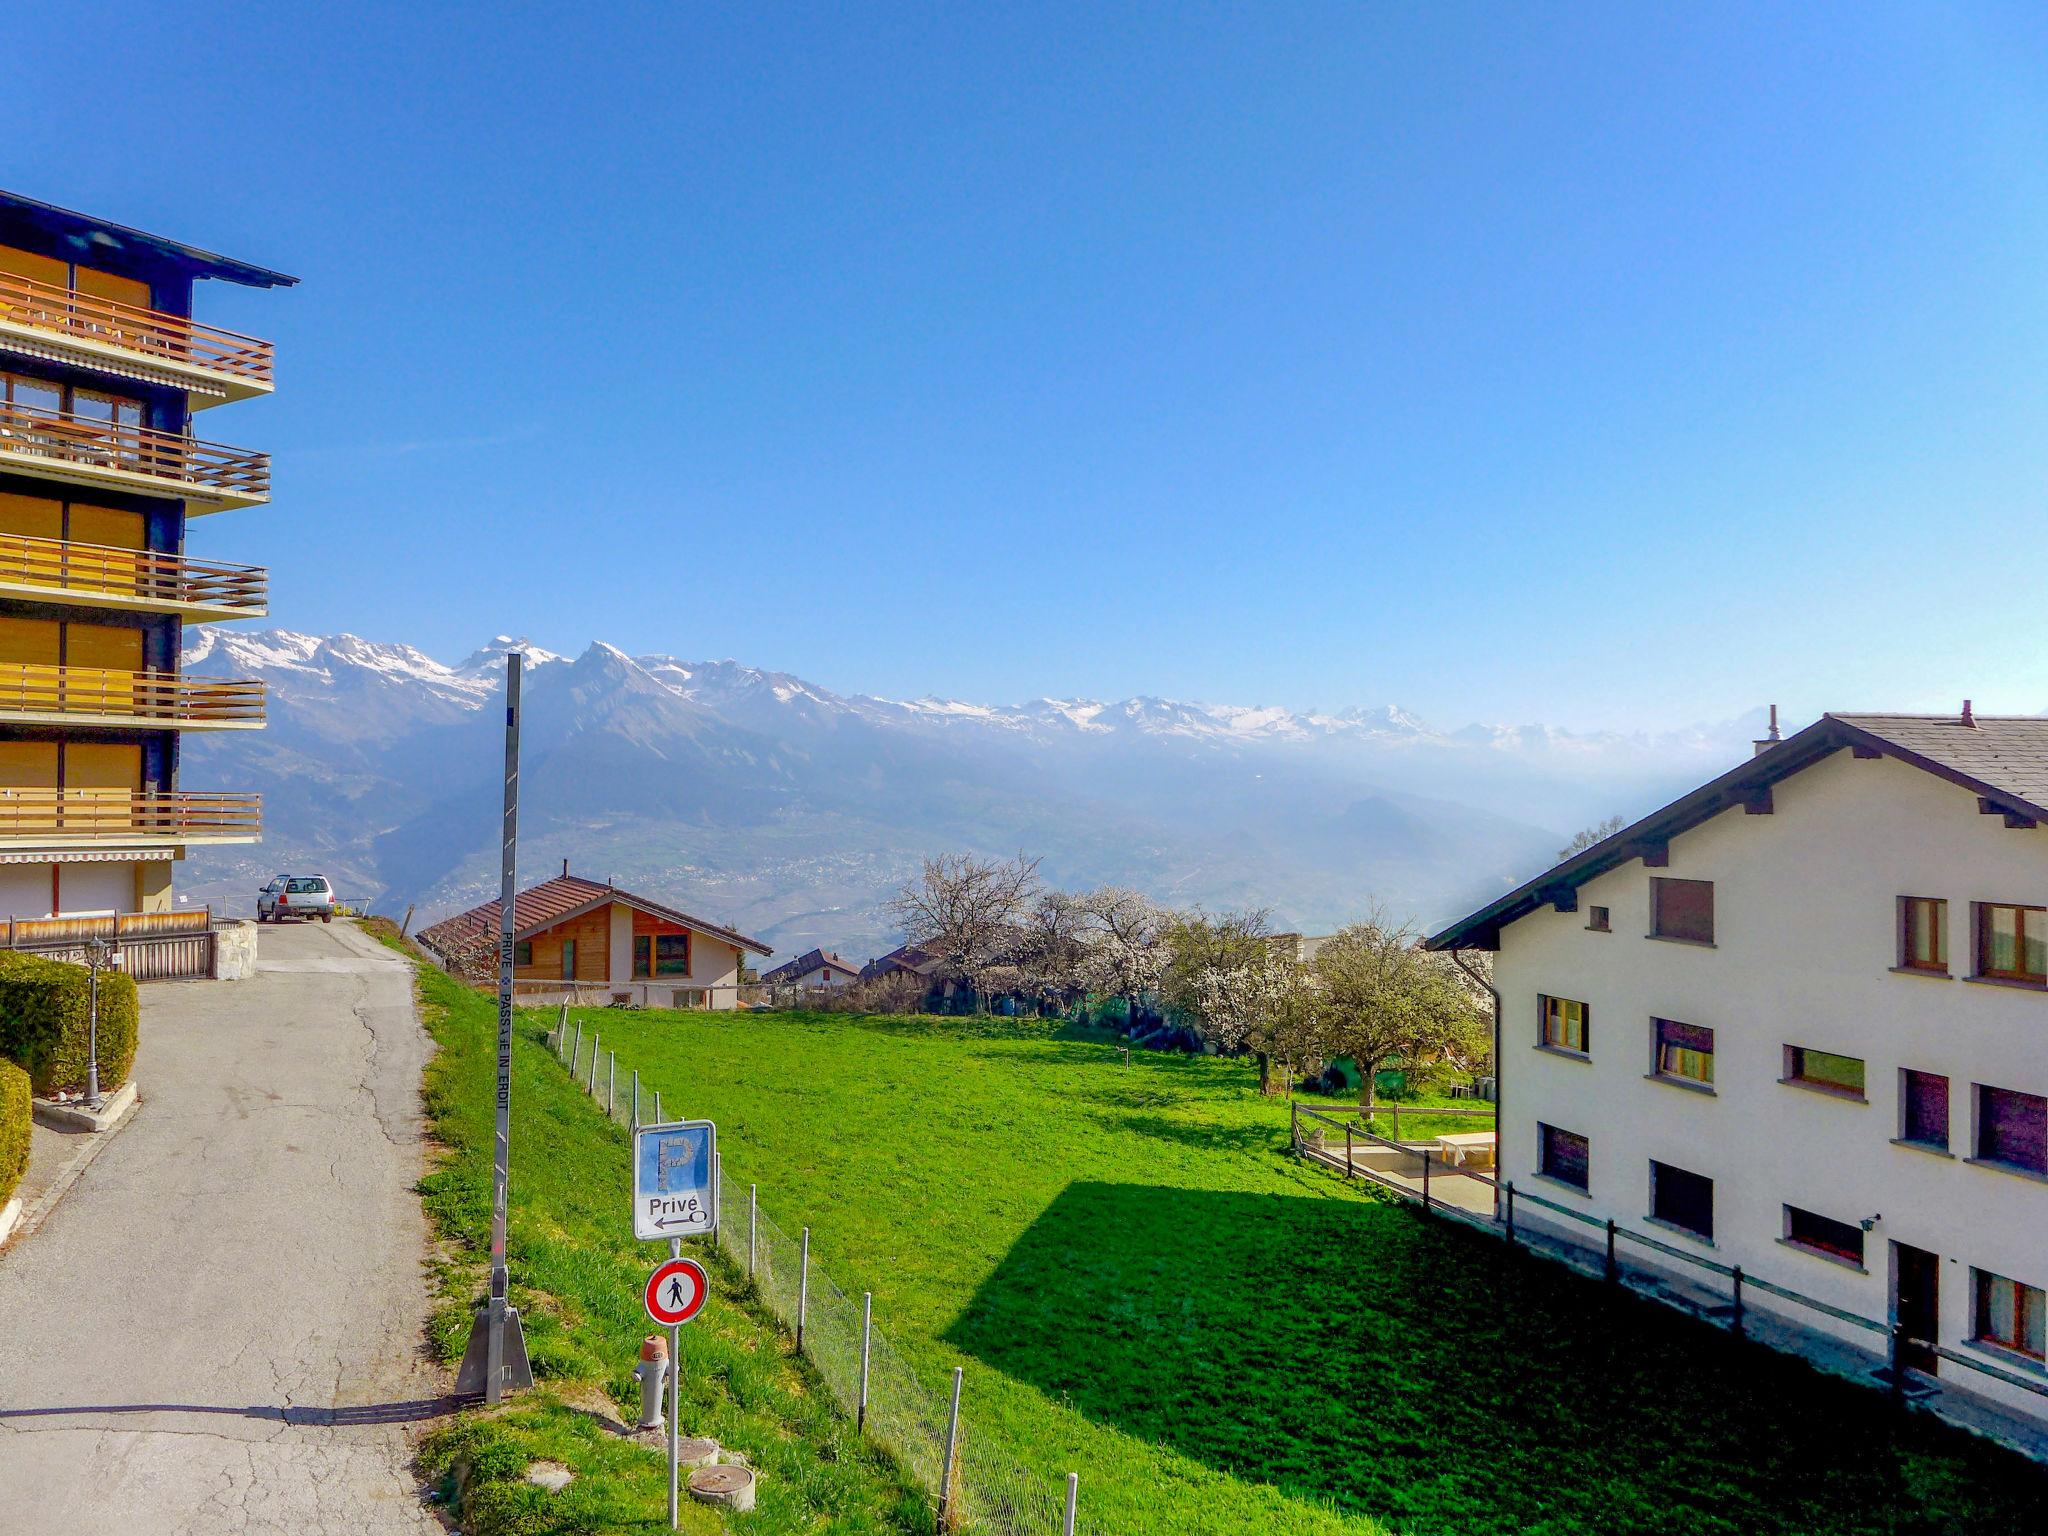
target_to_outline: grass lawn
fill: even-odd
[[[848,1291],[874,1290],[877,1320],[937,1392],[955,1363],[968,1368],[966,1428],[1050,1477],[1080,1472],[1085,1529],[1100,1533],[1271,1532],[1455,1536],[1483,1532],[2002,1532],[2038,1528],[2048,1472],[1917,1414],[1896,1424],[1882,1396],[1295,1163],[1285,1155],[1286,1102],[1259,1099],[1248,1063],[1137,1053],[1124,1068],[1106,1034],[1033,1022],[591,1011],[580,1018],[678,1114],[715,1117],[729,1178],[760,1183],[762,1205],[785,1227],[812,1226],[815,1259]],[[598,1214],[620,1223],[606,1182]]]
[[[500,1415],[472,1410],[428,1438],[422,1468],[451,1493],[461,1468],[466,1491],[454,1511],[468,1536],[668,1531],[666,1458],[611,1433],[587,1407],[638,1410],[638,1385],[631,1374],[641,1339],[652,1328],[642,1308],[641,1285],[662,1250],[630,1238],[627,1137],[574,1088],[532,1030],[515,1043],[513,1175],[508,1227],[513,1301],[522,1311],[538,1388]],[[834,1412],[820,1382],[727,1266],[714,1264],[714,1298],[681,1335],[684,1432],[709,1434],[746,1455],[763,1476],[749,1531],[875,1536],[930,1532],[930,1504]],[[461,1357],[473,1306],[485,1293],[494,1123],[496,1004],[425,966],[419,975],[423,1018],[440,1047],[427,1072],[425,1094],[431,1125],[446,1154],[421,1187],[440,1244],[435,1343],[451,1367]],[[527,1484],[524,1471],[541,1457],[569,1466],[576,1480],[558,1494]],[[705,1536],[724,1530],[716,1511],[685,1502],[681,1529]]]

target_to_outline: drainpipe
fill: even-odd
[[[1496,1134],[1494,1212],[1496,1221],[1501,1220],[1501,1194],[1499,1186],[1503,1164],[1502,1138],[1506,1129],[1501,1107],[1504,1096],[1504,1063],[1502,1055],[1502,1010],[1501,995],[1497,988],[1464,960],[1462,949],[1455,948],[1449,951],[1453,960],[1464,974],[1491,996],[1493,1011],[1493,1046],[1496,1092]]]

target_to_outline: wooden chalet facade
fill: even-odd
[[[565,873],[519,894],[514,903],[514,981],[522,1000],[593,999],[635,1006],[728,1009],[737,1006],[742,967],[748,951],[766,957],[773,949],[760,941],[611,885]],[[479,979],[495,973],[501,904],[493,900],[424,929],[418,939],[450,969]]]

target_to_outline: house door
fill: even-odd
[[[562,942],[562,950],[561,979],[571,981],[575,980],[577,975],[576,964],[577,941],[566,937]]]
[[[1891,1245],[1894,1318],[1910,1339],[1939,1342],[1939,1255],[1894,1241]],[[1909,1367],[1930,1375],[1938,1374],[1938,1358],[1930,1347],[1922,1344],[1907,1346],[1903,1358]]]

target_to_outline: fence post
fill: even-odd
[[[1430,1183],[1431,1153],[1426,1147],[1422,1153],[1422,1170],[1423,1174],[1422,1185],[1423,1203],[1427,1213],[1431,1208],[1431,1190]]]
[[[586,1092],[594,1097],[597,1054],[601,1046],[601,1037],[593,1032],[593,1050],[588,1069],[588,1079],[586,1085]]]
[[[958,1434],[963,1373],[963,1368],[955,1366],[954,1370],[937,1515],[937,1531],[943,1536],[954,1528],[952,1496],[957,1466]]]
[[[747,1276],[750,1284],[755,1281],[756,1266],[758,1213],[757,1184],[750,1184],[749,1192],[748,1243]]]
[[[1743,1281],[1742,1267],[1738,1264],[1733,1267],[1731,1275],[1733,1291],[1731,1323],[1732,1331],[1738,1336],[1743,1336],[1745,1331]]]
[[[616,1108],[616,1066],[615,1053],[607,1053],[607,1112],[608,1118],[614,1117]]]
[[[1353,1158],[1353,1135],[1351,1123],[1347,1121],[1345,1125],[1345,1175],[1348,1180],[1355,1177]]]
[[[1606,1223],[1606,1242],[1605,1279],[1611,1283],[1618,1280],[1618,1270],[1616,1254],[1617,1224],[1613,1218],[1609,1218]]]
[[[577,1064],[580,1059],[580,1050],[583,1033],[583,1021],[578,1019],[572,1054],[569,1064],[572,1080],[576,1073]]]
[[[568,1004],[566,1000],[560,1005],[558,1020],[558,1036],[566,1035],[568,1019]]]
[[[857,1431],[864,1432],[865,1420],[869,1397],[870,1363],[872,1324],[872,1292],[863,1292],[863,1316],[860,1359],[859,1392],[857,1414]]]
[[[1301,1136],[1299,1126],[1299,1102],[1293,1100],[1290,1104],[1291,1132],[1291,1148],[1293,1155],[1299,1157],[1301,1150]]]
[[[798,1311],[796,1333],[796,1345],[798,1353],[802,1353],[807,1322],[808,1276],[810,1261],[810,1227],[802,1228]]]
[[[1400,1124],[1400,1106],[1397,1101],[1392,1107],[1392,1120],[1393,1140],[1397,1142],[1401,1141]]]
[[[655,1118],[653,1123],[659,1124],[663,1123],[660,1091],[656,1089],[654,1097]]]
[[[632,1127],[636,1134],[641,1123],[640,1108],[641,1100],[639,1076],[637,1069],[632,1073],[632,1103],[631,1107]]]
[[[1514,1213],[1514,1186],[1511,1179],[1505,1182],[1505,1217],[1506,1239],[1512,1245],[1515,1240]]]
[[[1063,1536],[1075,1536],[1078,1492],[1078,1474],[1070,1472],[1067,1476],[1067,1487],[1063,1526]]]

